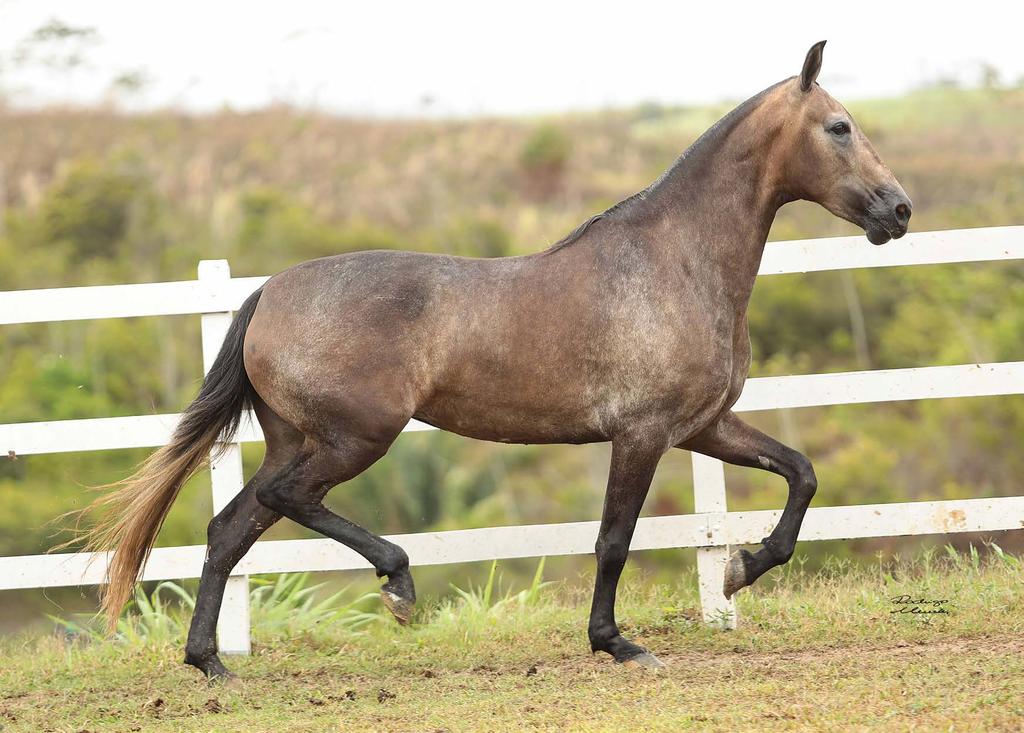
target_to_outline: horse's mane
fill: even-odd
[[[552,245],[546,252],[554,252],[572,244],[581,238],[585,232],[589,229],[592,224],[613,214],[619,211],[635,201],[642,200],[645,196],[648,189],[645,189],[615,204],[603,212],[597,214],[592,216],[579,225],[563,238]]]
[[[743,102],[717,121],[680,155],[676,160],[659,178],[646,188],[615,204],[603,212],[593,215],[547,249],[544,253],[553,253],[573,244],[581,238],[595,222],[611,216],[645,200],[650,192],[654,190],[680,168],[687,161],[696,157],[698,153],[714,147],[715,143],[728,135],[763,99],[768,93],[790,80],[788,79],[771,86]]]

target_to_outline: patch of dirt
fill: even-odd
[[[937,653],[947,657],[971,653],[988,652],[1024,654],[1024,635],[1009,634],[997,637],[987,636],[949,638],[911,642],[901,640],[886,644],[838,644],[834,646],[762,652],[753,652],[736,646],[726,650],[682,650],[664,651],[668,645],[653,645],[652,652],[670,668],[700,670],[702,666],[736,663],[738,655],[744,665],[774,667],[783,672],[786,666],[812,663],[825,665],[832,661],[847,661],[851,658],[864,657],[874,660],[899,659]],[[604,655],[580,655],[545,664],[556,673],[591,672],[612,661]]]
[[[1003,653],[1007,652],[1024,653],[1024,635],[1011,635],[996,637],[985,636],[949,638],[911,642],[902,640],[887,644],[838,645],[831,647],[811,648],[798,650],[755,653],[745,653],[744,661],[762,662],[770,661],[798,663],[813,660],[827,661],[849,659],[851,655],[860,656],[869,656],[873,659],[883,659],[906,658],[908,654],[922,656],[926,653],[940,653],[948,657],[965,653],[991,651]],[[690,655],[676,657],[670,654],[663,658],[681,661],[694,658]]]

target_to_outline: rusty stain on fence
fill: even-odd
[[[937,517],[937,525],[941,526],[945,532],[955,532],[967,526],[967,518],[965,512],[961,509],[953,509],[948,511],[944,511],[940,510]]]

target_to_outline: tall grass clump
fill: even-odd
[[[352,600],[346,600],[349,590],[348,586],[325,598],[317,600],[318,593],[326,584],[309,585],[309,573],[288,575],[282,574],[273,579],[251,579],[250,604],[254,635],[258,637],[284,637],[307,633],[320,626],[329,625],[342,628],[350,632],[357,631],[383,618],[382,614],[366,610],[365,606],[378,600],[378,593],[365,593]]]
[[[530,583],[527,587],[517,592],[510,589],[501,590],[501,578],[497,572],[497,561],[492,562],[486,581],[482,586],[462,588],[450,583],[454,595],[443,600],[429,620],[431,624],[441,627],[458,627],[467,635],[500,625],[507,628],[507,622],[514,619],[528,609],[536,609],[539,605],[543,591],[556,583],[543,580],[545,559],[541,557]]]
[[[377,599],[376,593],[366,593],[348,601],[349,588],[345,587],[332,595],[318,599],[326,583],[311,585],[309,573],[250,579],[250,606],[253,634],[257,638],[275,638],[302,635],[326,624],[352,634],[383,617],[378,613],[366,610],[366,606]],[[159,583],[149,594],[140,586],[116,623],[112,637],[108,636],[96,616],[84,614],[70,620],[53,615],[49,617],[65,637],[100,642],[110,639],[126,645],[179,645],[184,642],[195,606],[195,595],[178,582],[167,581]]]

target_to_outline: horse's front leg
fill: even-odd
[[[628,554],[630,544],[640,510],[647,494],[658,463],[667,446],[662,436],[632,435],[613,439],[610,472],[602,519],[596,544],[597,569],[593,601],[588,631],[592,652],[604,651],[612,655],[617,662],[633,662],[649,667],[662,667],[661,662],[643,648],[625,639],[620,633],[615,620],[614,610],[617,585]]]
[[[742,548],[731,556],[725,573],[724,594],[727,599],[740,589],[751,584],[769,569],[788,562],[794,551],[801,524],[817,486],[817,481],[810,461],[803,455],[741,421],[734,413],[729,412],[696,436],[677,446],[716,458],[732,464],[759,468],[777,473],[785,478],[789,485],[788,499],[779,522],[770,535],[762,540],[763,547],[753,554]]]

